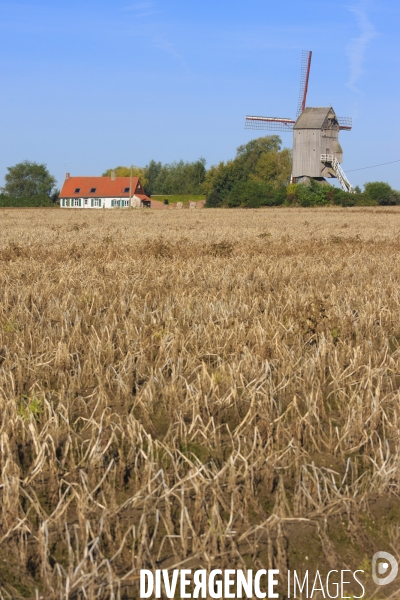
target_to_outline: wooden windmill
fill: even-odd
[[[337,117],[332,107],[306,107],[306,102],[312,55],[312,51],[302,51],[300,93],[296,120],[288,118],[252,116],[247,116],[245,127],[253,129],[263,129],[273,131],[293,131],[293,156],[292,181],[296,182],[303,177],[307,177],[319,180],[326,178],[337,178],[343,190],[353,193],[354,190],[340,165],[343,158],[343,153],[338,138],[340,130],[351,130],[352,126],[351,118],[345,118]]]

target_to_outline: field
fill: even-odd
[[[398,557],[400,545],[400,287],[400,208],[259,209],[258,210],[114,211],[0,210],[0,599],[138,599],[137,577],[139,568],[247,568],[312,569],[363,569],[368,598],[399,597],[396,582],[377,592],[371,578],[372,553],[384,549]]]
[[[205,199],[205,195],[199,195],[188,194],[184,195],[152,195],[152,199],[163,202],[166,198],[168,200],[170,205],[180,202],[186,204],[190,202],[199,202]]]

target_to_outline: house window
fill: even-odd
[[[129,200],[123,200],[123,206],[128,207],[129,205]]]
[[[88,204],[88,200],[89,199],[85,198],[84,203],[86,206]]]
[[[101,206],[101,202],[100,199],[94,199],[94,206],[97,207]]]
[[[124,190],[124,193],[128,193],[130,190],[129,186],[128,188],[127,186]]]
[[[73,206],[75,207],[79,207],[81,204],[81,200],[79,199],[73,199]]]
[[[74,193],[79,193],[80,192],[80,188],[76,188]]]
[[[90,193],[95,193],[96,192],[96,188],[91,188],[90,191]]]

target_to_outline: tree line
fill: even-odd
[[[108,169],[101,176],[110,176],[113,170],[117,177],[121,176],[139,176],[145,191],[147,195],[174,195],[193,194],[195,195],[204,193],[203,185],[206,174],[206,160],[201,158],[193,162],[185,162],[182,160],[168,164],[164,164],[152,160],[144,168],[119,166],[113,169]]]
[[[236,207],[251,208],[282,205],[317,206],[336,204],[344,206],[361,205],[391,205],[400,204],[400,193],[385,182],[372,182],[366,183],[363,191],[356,187],[356,194],[349,194],[336,187],[308,179],[298,184],[290,183],[292,158],[291,150],[282,147],[281,138],[275,134],[258,138],[238,147],[235,158],[206,169],[206,160],[202,158],[192,162],[179,161],[165,164],[152,160],[144,167],[134,167],[120,166],[105,171],[102,176],[110,176],[114,170],[117,177],[130,176],[140,176],[146,195],[194,195],[205,194],[207,207]],[[0,206],[12,206],[45,205],[57,202],[59,191],[56,187],[56,180],[49,172],[46,165],[28,161],[24,161],[8,169],[0,196]]]

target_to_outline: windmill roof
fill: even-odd
[[[68,177],[64,183],[60,195],[61,198],[80,197],[130,197],[130,177],[117,177],[113,180],[109,177]],[[141,186],[139,177],[132,177],[132,190],[131,195],[134,194],[144,198],[145,194],[135,194],[136,189],[143,192],[143,187]],[[138,187],[139,183],[141,187]]]
[[[293,129],[322,129],[328,117],[332,118],[332,117],[336,118],[334,110],[330,107],[308,107],[301,113],[296,122]]]

